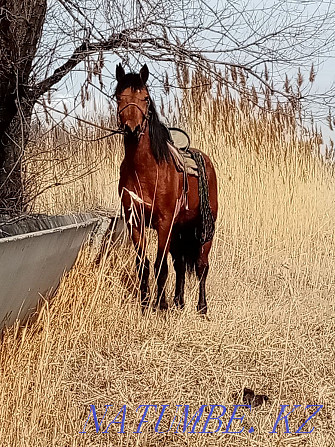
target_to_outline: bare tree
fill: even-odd
[[[0,0],[0,210],[23,210],[23,194],[21,180],[21,161],[24,149],[28,140],[32,111],[39,98],[58,87],[63,79],[72,71],[79,68],[89,71],[91,66],[101,76],[105,63],[104,52],[111,52],[127,62],[129,55],[154,61],[178,63],[205,70],[213,77],[238,88],[231,78],[222,75],[225,67],[232,67],[272,93],[300,100],[308,97],[309,92],[300,88],[295,92],[287,86],[279,88],[272,79],[280,80],[283,68],[311,65],[313,61],[330,53],[334,39],[334,10],[330,2],[317,1],[313,2],[280,1],[257,3],[251,1],[237,2],[230,0],[51,0]],[[273,71],[270,77],[265,65]]]

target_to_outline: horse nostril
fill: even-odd
[[[124,127],[124,132],[127,134],[131,134],[132,132],[132,131],[129,125],[127,124],[125,124]]]
[[[127,124],[125,124],[124,129],[125,134],[129,137],[134,138],[135,136],[135,129],[131,129],[133,128],[129,125]]]
[[[129,136],[130,137],[134,137],[132,138],[138,137],[138,136],[140,132],[140,125],[138,125],[133,129],[127,124],[124,125],[124,130],[125,134]]]

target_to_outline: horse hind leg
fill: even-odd
[[[196,227],[191,225],[186,226],[178,225],[174,229],[171,241],[171,246],[170,250],[174,262],[174,266],[176,274],[176,279],[175,296],[174,301],[176,306],[182,309],[184,308],[184,295],[185,279],[186,269],[189,273],[193,273],[199,254],[199,243],[196,237]]]
[[[207,315],[206,286],[206,281],[208,273],[209,267],[209,263],[208,259],[210,250],[211,249],[212,241],[208,241],[200,247],[199,255],[195,267],[197,276],[200,282],[199,285],[199,300],[197,305],[197,309],[198,313],[202,315]]]

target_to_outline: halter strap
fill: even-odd
[[[141,112],[145,119],[149,119],[149,116],[148,111],[150,103],[148,103],[147,110],[145,114],[139,105],[135,103],[127,103],[122,109],[118,111],[118,115],[120,115],[126,108],[130,106],[134,106],[138,108]]]
[[[138,104],[132,102],[127,104],[120,110],[118,110],[118,117],[120,118],[121,113],[128,107],[130,106],[134,106],[138,109],[139,109],[143,116],[142,122],[140,127],[140,131],[139,138],[144,134],[146,127],[148,121],[150,117],[149,106],[150,108],[150,98],[147,102],[147,106],[146,111],[145,113]],[[145,123],[145,127],[144,125]]]

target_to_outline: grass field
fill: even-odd
[[[319,159],[319,138],[314,134],[304,135],[284,111],[254,115],[249,104],[222,95],[203,102],[185,92],[183,106],[186,113],[184,123],[196,144],[211,156],[217,169],[220,207],[208,281],[209,322],[196,316],[197,284],[194,278],[188,280],[186,290],[186,309],[182,312],[172,309],[166,313],[153,313],[143,318],[140,311],[133,247],[124,246],[113,250],[98,267],[93,264],[91,254],[85,248],[75,267],[64,279],[52,303],[43,302],[37,320],[20,329],[16,326],[6,331],[0,353],[0,445],[5,446],[144,446],[335,446],[334,328],[335,258],[335,185],[331,170]],[[118,171],[123,149],[121,142],[112,138],[90,143],[80,140],[87,130],[77,129],[76,137],[46,137],[32,147],[27,157],[27,173],[44,193],[37,196],[33,203],[34,211],[62,212],[103,208],[118,209],[116,190]],[[170,404],[160,427],[166,431],[175,414],[177,405],[189,404],[192,416],[203,403],[227,405],[227,413],[223,418],[223,432],[232,414],[233,405],[242,403],[242,391],[245,386],[270,397],[266,405],[237,413],[246,414],[241,434],[187,434],[172,428],[168,434],[155,434],[154,427],[163,404]],[[122,406],[127,405],[125,434],[116,434],[121,426],[111,427],[108,434],[97,433],[91,416],[85,433],[81,435],[92,403],[100,420],[107,404],[112,404],[101,427],[104,431]],[[303,406],[289,418],[291,433],[285,433],[285,423],[280,421],[276,434],[270,434],[282,404]],[[310,412],[303,409],[309,404],[325,406],[303,430],[308,431],[315,427],[311,434],[294,434]],[[158,404],[157,413],[151,408],[141,434],[133,434],[141,418],[135,411],[140,404]],[[170,301],[173,295],[174,275],[171,263],[167,288]],[[154,259],[155,239],[152,235],[149,256]],[[230,430],[240,431],[240,422],[236,421]],[[218,424],[212,421],[207,428],[213,432]],[[202,431],[204,417],[195,430]]]

